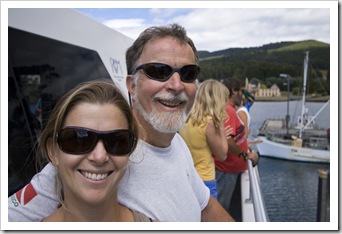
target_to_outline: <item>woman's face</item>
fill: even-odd
[[[128,161],[128,155],[120,156],[110,155],[106,150],[102,141],[103,140],[99,140],[93,150],[88,153],[80,155],[76,155],[65,153],[59,148],[55,149],[55,155],[50,154],[50,158],[57,168],[62,181],[64,192],[64,201],[66,205],[71,203],[76,204],[85,202],[89,204],[100,204],[105,201],[112,202],[117,199],[117,190],[118,184],[124,174]],[[67,116],[63,127],[74,126],[91,129],[97,131],[108,131],[120,129],[128,129],[128,124],[126,118],[119,108],[111,104],[100,105],[100,104],[81,103],[71,110]]]

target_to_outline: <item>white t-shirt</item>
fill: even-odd
[[[139,140],[137,148],[130,157],[130,162],[126,172],[119,185],[119,202],[131,209],[144,214],[153,219],[161,221],[201,221],[201,211],[207,206],[210,196],[209,190],[205,185],[195,170],[190,152],[180,135],[176,134],[168,148],[158,148]],[[50,214],[57,209],[58,201],[54,191],[55,183],[54,175],[55,175],[54,167],[49,163],[40,173],[38,173],[24,189],[9,197],[8,201],[9,211],[9,221],[39,221]]]
[[[194,165],[189,149],[179,134],[176,134],[169,147],[165,148],[158,148],[139,140],[139,145],[130,158],[130,163],[127,171],[119,186],[119,203],[144,214],[151,218],[161,221],[201,221],[201,212],[206,206],[209,200],[210,195],[209,191],[195,170]]]

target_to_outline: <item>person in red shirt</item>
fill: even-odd
[[[216,159],[214,155],[217,184],[218,200],[221,204],[231,215],[236,221],[241,221],[241,192],[239,180],[242,173],[248,169],[247,159],[251,159],[254,166],[258,163],[258,154],[253,151],[248,151],[247,135],[245,133],[245,127],[236,112],[235,107],[239,105],[242,101],[241,83],[236,79],[225,79],[223,82],[230,91],[229,100],[226,106],[226,110],[229,117],[224,123],[225,127],[229,126],[233,131],[231,136],[228,140],[229,150],[225,161],[220,161]]]

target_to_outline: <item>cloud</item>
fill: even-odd
[[[312,39],[319,40],[329,43],[330,28],[329,27],[329,9],[263,9],[259,8],[257,9],[197,9],[186,15],[176,17],[170,20],[178,22],[185,27],[199,49],[216,50],[235,47],[244,47],[261,46],[265,44],[276,42]]]
[[[189,35],[193,40],[199,50],[215,51],[229,48],[240,47],[253,47],[276,42],[287,41],[295,41],[312,39],[328,43],[330,43],[330,13],[329,8],[233,8],[200,8],[196,9],[186,8],[182,9],[166,8],[150,8],[138,13],[134,15],[132,10],[132,18],[128,19],[113,19],[101,20],[104,24],[119,31],[124,34],[134,39],[138,37],[141,32],[148,27],[155,25],[163,25],[173,23],[178,23],[186,28]],[[130,9],[125,9],[129,15]]]
[[[103,21],[103,25],[104,24],[112,28],[122,29],[133,28],[140,27],[144,26],[144,19],[114,19],[112,20],[107,20]]]
[[[143,30],[150,26],[151,25],[148,25],[144,19],[114,19],[112,20],[106,20],[102,22],[105,25],[116,30],[125,35],[134,39],[136,39]]]

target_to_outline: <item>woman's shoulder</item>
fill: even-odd
[[[248,111],[246,107],[244,106],[242,106],[237,109],[237,113],[242,111],[246,113],[248,113]]]
[[[63,221],[62,216],[60,210],[61,209],[57,209],[55,212],[48,216],[42,219],[41,222],[61,222]]]
[[[134,222],[153,222],[151,218],[147,217],[146,215],[136,211],[132,210],[133,215],[134,219]]]

